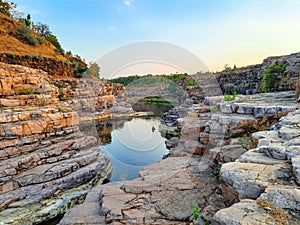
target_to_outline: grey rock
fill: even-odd
[[[272,225],[277,224],[276,220],[265,210],[257,205],[256,201],[254,200],[245,199],[240,202],[235,204],[228,208],[218,211],[215,215],[212,222],[212,225],[248,225],[252,224],[259,225]]]
[[[296,179],[296,181],[298,184],[299,186],[300,184],[300,157],[299,155],[293,158],[292,159],[292,167],[293,173]]]
[[[265,191],[266,192],[261,195],[259,199],[268,200],[266,201],[272,202],[274,206],[280,208],[291,211],[298,214],[299,217],[300,207],[300,189],[297,187],[278,187],[274,186],[276,187],[271,187],[266,189]]]

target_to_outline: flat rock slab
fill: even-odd
[[[115,182],[96,187],[89,193],[85,202],[80,207],[90,204],[91,199],[96,199],[97,203],[99,207],[98,214],[90,213],[85,210],[81,211],[75,208],[76,216],[78,220],[76,224],[85,224],[80,219],[81,214],[86,217],[105,218],[106,223],[123,224],[188,224],[193,212],[193,205],[198,203],[200,207],[205,207],[207,201],[213,193],[218,184],[215,178],[209,174],[207,164],[198,162],[200,158],[180,157],[170,157],[160,162],[146,167],[140,173],[140,177],[134,180],[130,181]],[[72,216],[75,212],[72,209],[63,219],[60,224],[72,224],[73,219]]]

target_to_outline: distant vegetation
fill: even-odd
[[[6,1],[2,0],[0,0],[0,13],[2,13],[6,15],[11,17],[14,13],[16,10],[16,4],[13,2]]]
[[[178,99],[169,99],[171,98],[167,99],[158,97],[147,97],[139,101],[147,103],[155,104],[164,105],[162,104],[171,105],[177,105],[179,104]]]
[[[133,76],[121,77],[109,80],[110,82],[115,83],[119,83],[124,85],[125,86],[129,85],[130,83],[134,82],[135,85],[140,84],[138,85],[147,84],[151,85],[151,81],[153,86],[153,82],[158,83],[166,83],[166,79],[167,79],[176,83],[179,79],[184,78],[185,78],[189,75],[186,73],[183,74],[179,74],[163,75],[153,75],[149,74],[145,76],[141,76],[135,75]]]

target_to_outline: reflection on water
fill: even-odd
[[[113,171],[111,181],[126,180],[130,180],[136,178],[139,171],[145,166],[160,161],[164,155],[168,153],[168,151],[165,146],[165,138],[163,138],[158,130],[160,119],[158,118],[135,118],[131,120],[124,122],[122,126],[113,130],[111,134],[111,142],[108,144],[104,144],[100,145],[100,149],[108,155],[111,161],[113,167]]]
[[[81,131],[87,135],[96,137],[98,145],[103,145],[111,143],[112,139],[112,135],[111,134],[113,130],[120,129],[124,127],[124,123],[132,119],[116,118],[107,118],[102,120],[98,120],[94,123],[82,124],[80,126],[80,131]]]
[[[175,107],[171,104],[156,104],[146,103],[140,101],[133,105],[133,109],[138,112],[143,111],[148,111],[153,112],[155,116],[161,117],[163,113],[168,111],[172,108]]]

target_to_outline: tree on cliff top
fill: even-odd
[[[85,72],[83,76],[87,77],[88,78],[93,78],[91,77],[100,78],[100,69],[99,65],[95,62],[90,62],[89,65],[88,69]]]
[[[6,15],[11,17],[12,13],[16,10],[16,5],[15,3],[10,1],[0,0],[0,13],[2,13]]]

